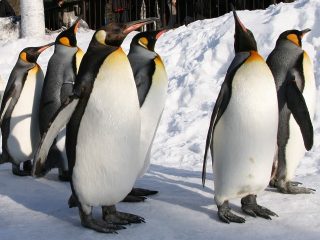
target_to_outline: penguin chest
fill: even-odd
[[[255,194],[263,189],[267,186],[269,179],[276,146],[278,119],[278,110],[276,90],[272,74],[263,60],[259,61],[247,61],[237,70],[232,82],[231,97],[228,106],[218,122],[215,129],[213,138],[214,160],[215,186],[216,198],[217,202],[222,202],[228,199],[244,196],[248,194]]]
[[[76,154],[76,160],[72,178],[74,187],[80,202],[91,206],[112,205],[122,200],[130,191],[134,183],[139,170],[138,163],[140,135],[140,118],[138,97],[130,64],[122,50],[118,50],[107,57],[102,65],[96,78],[86,107],[80,123],[77,139]]]
[[[168,84],[168,80],[166,72],[161,60],[157,58],[155,59],[156,67],[155,72],[154,72],[151,86],[143,104],[140,111],[141,115],[141,129],[140,152],[140,158],[142,166],[139,176],[142,176],[148,168],[150,164],[150,153],[152,144],[159,124],[164,107],[165,103]]]
[[[13,110],[10,121],[10,132],[8,136],[7,144],[8,150],[10,154],[14,159],[14,161],[20,162],[28,160],[32,158],[32,154],[38,143],[40,139],[38,116],[41,92],[43,81],[43,75],[41,69],[37,67],[35,67],[29,71],[19,98]]]
[[[288,141],[286,147],[286,181],[289,181],[293,179],[295,171],[300,161],[303,157],[305,153],[304,141],[303,140],[300,128],[291,113],[289,120],[289,136]],[[304,83],[303,96],[307,105],[311,120],[312,122],[314,117],[316,104],[316,89],[314,73],[313,68],[313,64],[308,56],[304,51],[303,67]]]

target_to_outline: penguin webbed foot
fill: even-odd
[[[145,189],[141,188],[132,188],[131,192],[127,195],[123,201],[124,202],[142,202],[146,200],[147,198],[145,196],[153,195],[158,193],[158,191]]]
[[[220,206],[218,206],[218,215],[221,221],[222,220],[224,222],[229,224],[231,222],[240,223],[244,223],[245,221],[245,219],[241,217],[240,217],[235,214],[231,212],[231,208],[229,206],[228,201],[226,201]]]
[[[23,163],[23,170],[20,169],[20,164],[16,164],[12,163],[12,172],[14,175],[21,176],[31,176],[32,166],[31,160],[29,160],[24,162]]]
[[[279,186],[278,187],[278,188],[281,193],[290,194],[311,194],[315,192],[317,190],[310,188],[308,188],[300,186],[298,186],[302,184],[303,183],[291,181],[289,181]]]
[[[80,214],[81,222],[82,226],[102,233],[112,233],[117,234],[117,230],[121,230],[126,228],[122,226],[121,225],[117,225],[105,222],[106,221],[94,219],[90,213],[89,215],[85,214],[82,210],[80,210]]]
[[[270,210],[262,206],[258,205],[256,199],[256,195],[249,195],[241,199],[242,209],[245,213],[253,217],[257,217],[258,216],[267,219],[271,220],[271,217],[269,216],[277,216],[278,218],[278,215]]]
[[[116,211],[116,210],[115,206],[103,206],[102,209],[103,216],[103,220],[107,222],[107,223],[111,223],[117,225],[123,225],[132,224],[145,223],[145,219],[137,215],[132,214],[128,213],[120,212]]]

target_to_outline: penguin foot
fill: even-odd
[[[130,195],[130,193],[121,201],[124,202],[142,202],[146,200],[147,198],[143,196],[138,196]]]
[[[12,172],[14,175],[21,176],[31,176],[31,169],[28,169],[26,165],[26,169],[25,171],[25,166],[23,166],[23,170],[20,169],[20,164],[13,164],[12,162]]]
[[[158,193],[158,191],[145,189],[141,188],[132,188],[131,193],[130,191],[129,195],[138,196],[142,197],[145,196],[153,195]]]
[[[69,172],[61,169],[59,169],[59,175],[58,177],[60,181],[66,182],[70,181],[70,179]]]
[[[119,225],[111,224],[113,223],[108,223],[102,220],[93,219],[91,214],[87,215],[83,212],[80,209],[81,224],[85,227],[94,230],[98,232],[107,233],[117,233],[117,230],[121,230],[126,228],[124,227]]]
[[[231,212],[231,208],[229,206],[228,201],[226,201],[220,206],[218,206],[218,215],[221,221],[222,220],[224,222],[229,224],[231,222],[240,223],[244,223],[245,221],[245,219],[236,215]]]
[[[278,215],[270,210],[257,204],[256,197],[256,195],[249,195],[241,199],[242,209],[245,213],[253,217],[257,217],[258,216],[267,219],[271,220],[271,217],[269,216],[277,216],[278,218]]]
[[[146,200],[147,198],[145,196],[153,195],[158,193],[158,191],[151,190],[139,188],[132,188],[131,192],[121,201],[126,202],[142,202]]]
[[[145,222],[145,219],[137,215],[132,214],[128,213],[120,212],[116,211],[116,210],[115,206],[103,206],[102,208],[103,216],[103,220],[107,222],[107,223],[111,223],[117,225],[122,225],[143,223]]]
[[[310,188],[302,187],[298,186],[302,184],[303,183],[297,182],[289,181],[284,184],[281,184],[278,188],[281,193],[290,194],[310,194],[315,192],[317,190]]]

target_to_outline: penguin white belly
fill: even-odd
[[[121,49],[120,49],[108,56],[101,67],[96,79],[79,127],[76,150],[76,159],[72,177],[74,188],[81,203],[91,206],[104,206],[113,205],[121,200],[129,193],[133,186],[137,175],[140,170],[138,163],[140,139],[140,121],[139,104],[136,89],[130,64],[126,56]]]
[[[143,104],[140,111],[141,115],[141,128],[140,151],[140,166],[141,170],[139,173],[138,177],[143,176],[148,169],[150,164],[150,154],[153,141],[161,118],[165,103],[168,81],[167,75],[163,64],[160,58],[155,58],[155,64],[156,68],[153,77],[152,84],[147,95]]]
[[[56,145],[59,150],[62,154],[63,158],[63,169],[68,169],[68,162],[67,158],[65,145],[66,135],[66,128],[63,128],[59,133],[57,137],[57,140]]]
[[[286,146],[286,181],[293,180],[295,171],[298,166],[300,161],[303,157],[305,153],[304,141],[302,136],[301,131],[293,116],[291,114],[289,122],[289,137],[288,142]],[[310,59],[306,53],[304,53],[303,68],[304,72],[305,83],[303,91],[303,96],[307,105],[310,116],[312,123],[314,118],[316,103],[316,90],[315,79],[313,69],[313,65]]]
[[[226,110],[218,122],[215,129],[213,139],[214,151],[215,199],[218,205],[229,199],[241,197],[251,194],[256,194],[264,189],[269,182],[272,165],[276,147],[278,119],[278,108],[276,90],[272,74],[263,60],[259,61],[247,61],[237,70],[232,83],[232,91],[230,101]]]
[[[29,71],[28,75],[19,98],[13,110],[10,121],[10,132],[8,136],[7,144],[9,153],[13,157],[15,161],[21,162],[33,159],[33,152],[39,142],[40,138],[38,118],[38,112],[40,100],[41,91],[43,82],[43,75],[41,69],[37,67],[35,67]]]

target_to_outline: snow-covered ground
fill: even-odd
[[[234,55],[233,48],[234,21],[232,14],[227,14],[219,18],[200,21],[169,31],[158,42],[156,48],[164,60],[169,78],[168,96],[164,113],[152,150],[152,165],[149,173],[135,185],[160,190],[159,194],[149,198],[146,202],[133,204],[121,203],[117,206],[119,210],[134,213],[145,217],[147,223],[128,226],[117,235],[104,235],[81,227],[77,209],[68,209],[67,202],[70,192],[69,184],[57,181],[57,171],[52,171],[47,177],[40,179],[15,177],[11,173],[11,165],[0,165],[0,240],[23,239],[129,239],[191,239],[319,239],[320,235],[320,157],[320,123],[319,118],[320,108],[318,104],[314,125],[315,133],[315,143],[311,151],[307,153],[296,172],[296,180],[318,190],[314,195],[284,195],[269,189],[259,195],[258,200],[260,204],[269,208],[277,213],[280,217],[274,217],[271,221],[259,218],[253,218],[242,214],[239,199],[232,201],[232,207],[236,213],[246,218],[246,224],[225,224],[218,220],[216,207],[213,198],[213,175],[209,163],[207,187],[201,188],[201,170],[206,134],[212,109],[227,69]],[[294,28],[300,29],[311,28],[312,32],[308,33],[303,42],[303,47],[314,60],[317,88],[320,84],[320,6],[320,0],[299,0],[294,3],[271,6],[267,10],[247,11],[239,11],[238,15],[242,21],[255,35],[260,53],[265,57],[271,52],[280,33],[286,30]],[[37,46],[54,40],[57,35],[49,35],[42,39],[26,39],[0,41],[0,74],[6,81],[21,49],[27,46]],[[94,31],[83,31],[78,34],[79,44],[85,51]],[[54,49],[48,49],[40,56],[38,61],[44,70]],[[123,44],[124,49],[128,49],[132,33]],[[101,215],[100,210],[95,209],[96,218]]]

